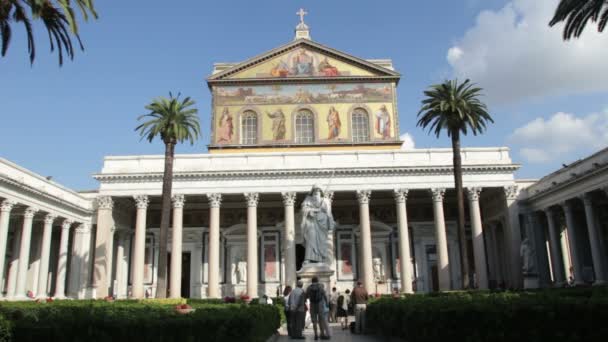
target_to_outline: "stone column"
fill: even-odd
[[[561,262],[560,244],[558,234],[556,228],[554,214],[553,210],[549,207],[544,210],[547,219],[549,235],[552,267],[554,278],[554,283],[556,287],[560,287],[564,285],[565,279],[564,274],[564,270],[563,266]]]
[[[56,298],[65,298],[65,291],[67,268],[68,250],[69,234],[69,230],[73,222],[67,219],[62,222],[61,230],[59,251],[57,268],[56,275],[55,293],[54,296]]]
[[[594,285],[602,285],[606,283],[606,277],[604,273],[605,268],[598,232],[596,225],[595,216],[591,195],[587,193],[581,196],[584,204],[588,234],[590,244],[593,263],[593,268],[595,275],[595,280]]]
[[[112,214],[113,204],[113,199],[109,196],[101,196],[96,199],[98,208],[97,215],[97,224],[94,257],[95,262],[94,271],[94,286],[96,289],[96,294],[97,298],[103,298],[109,296],[109,288],[111,285],[112,271],[112,253],[113,255],[112,244],[113,235],[111,232],[114,226]]]
[[[146,221],[147,209],[149,202],[148,196],[144,195],[135,195],[134,199],[136,203],[136,222],[134,244],[133,260],[132,297],[139,299],[144,298],[144,287],[143,282],[145,250]]]
[[[17,277],[19,265],[19,254],[18,252],[20,244],[22,231],[21,229],[15,229],[11,250],[13,251],[11,260],[10,260],[8,272],[7,276],[8,280],[7,285],[7,293],[6,298],[13,298],[15,295],[16,286],[17,282]]]
[[[122,289],[123,277],[124,266],[125,246],[124,237],[125,233],[122,229],[116,232],[117,238],[117,243],[115,265],[115,271],[114,269],[115,276],[115,280],[113,281],[112,294],[115,298],[123,298],[123,293]]]
[[[570,250],[570,254],[574,271],[573,277],[575,285],[580,285],[584,283],[582,276],[582,264],[578,253],[577,246],[578,248],[575,228],[575,223],[572,206],[569,202],[565,201],[561,203],[561,205],[564,211],[566,219],[566,229],[568,237]]]
[[[405,189],[394,189],[394,195],[396,203],[399,237],[399,255],[400,265],[401,287],[401,293],[413,293],[412,282],[412,269],[410,245],[409,235],[408,220],[406,208],[406,203],[409,190]]]
[[[219,277],[220,261],[220,210],[222,195],[218,193],[208,194],[210,209],[209,232],[208,277],[208,298],[220,298],[220,294],[219,285],[220,281]]]
[[[7,199],[2,202],[0,208],[0,284],[4,284],[4,270],[5,262],[6,250],[8,239],[8,234],[10,217],[10,213],[12,209],[16,203],[13,201]]]
[[[445,188],[433,188],[431,192],[433,200],[435,226],[436,244],[439,291],[445,291],[451,289],[451,278],[449,266],[449,261],[447,240],[444,214],[443,203],[445,192]]]
[[[282,195],[284,207],[285,225],[284,229],[285,245],[285,286],[289,285],[295,288],[296,278],[296,264],[295,241],[295,231],[294,208],[296,197],[296,192],[283,192]]]
[[[506,264],[511,266],[509,269],[504,272],[508,274],[509,286],[515,288],[522,288],[523,284],[522,265],[520,253],[521,241],[521,232],[519,217],[519,208],[517,202],[517,198],[519,194],[519,190],[518,186],[514,185],[512,186],[506,186],[503,188],[505,195],[505,227],[504,225],[505,238],[507,239],[505,256],[507,260]]]
[[[371,190],[357,190],[356,194],[359,202],[360,221],[361,245],[362,258],[360,259],[362,264],[363,275],[362,284],[369,293],[375,291],[373,274],[372,253],[372,240],[369,213],[369,202],[371,195]]]
[[[30,246],[33,218],[38,209],[29,207],[25,210],[21,238],[19,256],[18,270],[16,288],[16,298],[26,298],[26,289],[27,273],[29,266]]]
[[[73,255],[70,270],[70,285],[68,292],[73,298],[85,298],[90,280],[89,272],[90,268],[91,256],[95,253],[91,249],[91,224],[87,222],[78,225],[75,231],[73,242]]]
[[[467,188],[467,193],[469,201],[470,217],[473,236],[473,240],[474,258],[476,274],[477,285],[479,289],[488,289],[487,263],[486,260],[481,214],[479,204],[479,196],[482,189],[474,187],[472,188]]]
[[[37,297],[43,298],[47,297],[48,280],[49,266],[50,252],[52,232],[52,227],[56,216],[52,214],[46,214],[44,221],[44,225],[42,239],[40,258],[40,264],[38,281],[38,285],[36,293]]]
[[[173,210],[173,217],[171,249],[171,261],[170,288],[170,298],[181,298],[181,285],[182,263],[183,228],[183,208],[185,204],[185,196],[182,194],[176,194],[172,196]]]
[[[247,295],[251,298],[258,298],[258,260],[257,255],[258,251],[257,230],[257,208],[259,197],[259,193],[245,193],[244,195],[247,201]]]

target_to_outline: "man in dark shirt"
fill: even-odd
[[[365,314],[367,303],[369,297],[367,292],[360,281],[358,281],[356,286],[353,290],[351,296],[352,302],[354,306],[355,310],[355,333],[363,333],[365,330]]]

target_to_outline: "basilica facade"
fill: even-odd
[[[252,297],[277,294],[285,286],[294,284],[303,262],[305,249],[300,223],[300,205],[314,184],[321,187],[332,208],[335,227],[328,237],[332,256],[330,285],[342,290],[349,288],[359,279],[371,293],[388,293],[396,288],[405,293],[458,289],[461,284],[451,149],[404,149],[399,138],[399,118],[396,94],[400,76],[388,59],[362,59],[312,41],[308,26],[301,20],[294,41],[240,63],[216,63],[206,83],[212,94],[211,141],[206,154],[175,155],[172,212],[169,248],[169,294],[173,297],[215,298],[246,295]],[[0,246],[2,286],[5,298],[46,297],[102,298],[111,295],[121,298],[142,298],[156,295],[163,155],[158,155],[106,156],[101,170],[93,176],[100,182],[96,192],[77,193],[4,160],[0,160]],[[478,288],[523,287],[525,280],[522,274],[521,246],[524,239],[533,238],[536,264],[543,286],[567,279],[555,269],[570,270],[572,248],[565,236],[557,258],[553,256],[560,237],[549,236],[550,228],[558,235],[556,226],[542,226],[535,217],[544,209],[540,194],[529,194],[526,189],[536,182],[515,180],[514,172],[520,167],[511,160],[508,148],[464,148],[462,154],[467,213],[466,223],[473,282]],[[590,237],[576,245],[597,241],[598,252],[587,260],[594,266],[605,261],[604,238]],[[594,187],[595,205],[603,205],[605,195]],[[583,258],[574,258],[574,274],[583,267]],[[593,235],[605,228],[595,225]]]

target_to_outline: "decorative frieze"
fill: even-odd
[[[430,191],[434,202],[443,202],[445,195],[446,189],[444,188],[431,188]]]
[[[396,202],[400,204],[400,203],[404,203],[407,201],[408,193],[409,195],[409,190],[407,189],[394,189],[393,192],[394,197]]]
[[[294,192],[282,192],[281,195],[283,200],[283,204],[286,206],[294,206],[296,198],[296,193]]]
[[[98,208],[104,210],[111,210],[113,207],[114,203],[111,196],[98,196],[96,200]]]
[[[133,197],[135,201],[136,207],[138,209],[147,209],[147,208],[149,204],[149,199],[147,195],[135,195]]]
[[[221,206],[222,198],[222,194],[220,193],[209,193],[211,194],[207,194],[208,201],[211,208],[218,208]]]
[[[259,199],[259,193],[244,193],[244,196],[247,202],[248,207],[257,207]]]
[[[478,201],[479,199],[482,188],[478,187],[470,187],[466,188],[467,195],[470,201]]]
[[[172,196],[172,200],[173,208],[183,208],[185,204],[185,195],[181,194],[175,194]]]
[[[356,193],[359,204],[369,204],[370,196],[371,198],[371,190],[357,190]]]

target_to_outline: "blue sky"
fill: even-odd
[[[306,21],[310,27],[313,40],[363,58],[392,58],[396,69],[403,75],[398,91],[401,132],[412,135],[417,147],[450,147],[447,137],[436,139],[415,126],[423,90],[429,85],[450,77],[470,78],[486,90],[486,99],[496,123],[482,136],[464,138],[464,146],[510,146],[514,162],[523,163],[518,178],[538,177],[604,146],[608,140],[608,83],[604,80],[608,72],[608,33],[598,35],[592,30],[577,42],[562,43],[560,28],[549,29],[546,24],[558,0],[502,0],[352,1],[286,0],[235,1],[132,0],[128,1],[96,1],[100,19],[81,25],[81,36],[87,49],[59,68],[56,55],[49,54],[45,31],[37,26],[37,60],[32,67],[28,62],[23,29],[16,27],[7,57],[0,59],[0,99],[2,116],[0,130],[0,155],[42,175],[52,175],[56,181],[78,190],[97,188],[91,174],[100,171],[104,155],[163,154],[163,144],[142,142],[134,131],[137,116],[144,113],[144,105],[154,97],[180,91],[197,100],[204,136],[195,146],[178,146],[177,153],[205,153],[209,137],[210,94],[204,81],[211,71],[213,63],[240,61],[290,41],[299,18],[294,13],[302,6],[309,12]]]

